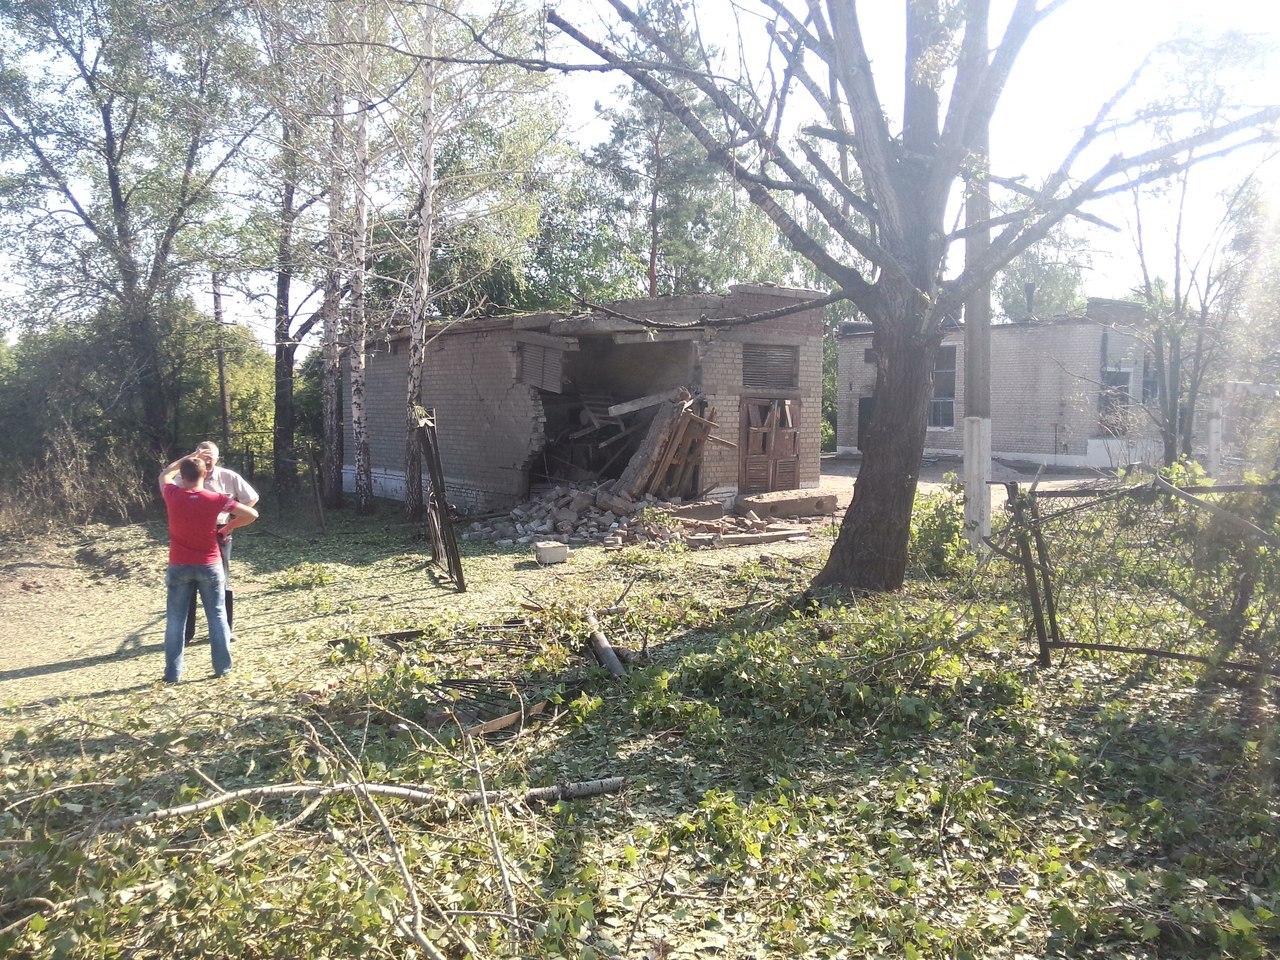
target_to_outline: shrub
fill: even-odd
[[[14,483],[14,488],[0,497],[0,535],[16,535],[34,528],[49,529],[60,524],[73,524],[96,520],[107,522],[123,522],[142,512],[151,504],[154,480],[145,476],[131,452],[114,445],[97,452],[71,428],[64,427],[53,434],[49,446],[38,463],[24,471]]]
[[[947,578],[967,575],[974,570],[976,561],[969,548],[965,532],[963,487],[954,473],[947,473],[944,478],[947,484],[945,492],[934,494],[930,493],[917,496],[913,511],[908,554],[912,565],[925,575],[937,578]]]

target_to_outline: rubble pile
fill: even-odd
[[[550,541],[572,545],[603,544],[607,549],[633,545],[653,547],[681,543],[691,547],[771,542],[809,535],[808,527],[793,521],[786,522],[762,519],[750,510],[743,516],[724,515],[724,505],[711,500],[685,504],[678,500],[662,501],[649,494],[634,501],[611,493],[606,486],[592,488],[558,485],[513,508],[508,514],[474,520],[468,524],[459,523],[462,541],[487,542],[504,547]],[[813,518],[822,522],[829,518],[820,516]]]

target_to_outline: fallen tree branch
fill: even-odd
[[[615,679],[625,676],[627,672],[610,643],[603,633],[593,612],[588,612],[586,616],[586,622],[591,630],[589,641],[592,650],[597,660]]]
[[[1280,539],[1261,529],[1246,519],[1214,504],[1197,497],[1169,483],[1157,475],[1154,479],[1156,486],[1161,490],[1200,508],[1232,526],[1242,535],[1255,542],[1274,549],[1280,549]]]
[[[261,800],[279,797],[302,797],[323,799],[342,796],[381,797],[428,805],[450,803],[460,808],[469,808],[485,802],[485,794],[479,791],[458,794],[422,788],[378,783],[313,783],[279,784],[238,789],[198,801],[173,807],[161,808],[101,823],[95,829],[85,832],[90,835],[207,812],[241,800]],[[492,800],[511,802],[545,803],[619,792],[625,785],[625,777],[609,777],[595,780],[531,788],[522,794],[489,795]]]

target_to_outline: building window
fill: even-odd
[[[563,351],[552,347],[528,343],[519,343],[518,347],[519,367],[517,379],[521,382],[542,390],[559,394],[563,388]]]
[[[1146,354],[1143,365],[1142,394],[1143,403],[1155,402],[1159,398],[1160,386],[1156,368],[1155,357]]]
[[[798,387],[799,351],[798,346],[775,346],[755,344],[743,344],[743,387],[752,390],[767,391],[794,390]]]
[[[934,371],[934,389],[929,414],[928,427],[936,429],[954,429],[955,411],[956,365],[957,349],[955,345],[940,347],[936,355]]]
[[[1099,395],[1100,426],[1109,434],[1122,435],[1127,431],[1127,411],[1132,399],[1131,392],[1131,382],[1132,372],[1128,370],[1103,370],[1102,375],[1102,388]]]
[[[871,364],[878,364],[878,358],[875,350],[867,347],[864,351],[864,363]]]

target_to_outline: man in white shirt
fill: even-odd
[[[203,489],[232,497],[245,506],[254,507],[260,498],[258,492],[236,472],[218,465],[219,449],[211,440],[199,443],[191,455],[204,463],[207,471]],[[225,598],[226,619],[230,632],[229,641],[235,641],[233,621],[234,595],[230,587],[229,564],[232,548],[232,535],[219,533],[218,539],[224,575],[226,581]],[[194,597],[187,615],[184,643],[190,643],[195,634],[196,606]],[[226,516],[220,515],[218,519],[219,528],[226,523]]]

